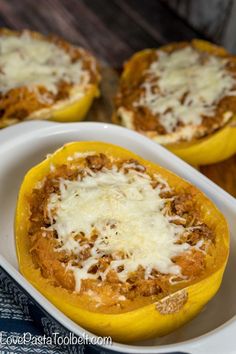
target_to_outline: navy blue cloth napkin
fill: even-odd
[[[53,318],[22,289],[9,275],[5,270],[0,267],[0,354],[62,354],[109,354],[114,353],[108,345],[104,348],[89,344],[85,344],[61,343],[58,337],[65,338],[70,338],[75,335],[63,327]],[[182,354],[174,352],[165,354]]]

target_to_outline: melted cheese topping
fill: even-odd
[[[44,86],[46,89],[56,95],[58,91],[57,85],[59,81],[85,86],[89,83],[90,78],[89,73],[82,68],[82,60],[77,60],[72,64],[69,54],[55,44],[45,40],[40,40],[36,38],[32,38],[27,32],[23,32],[19,37],[15,36],[0,36],[0,92],[5,93],[12,89],[26,86],[32,89],[38,86]]]
[[[95,230],[97,237],[92,248],[90,257],[82,263],[82,268],[71,266],[76,280],[76,290],[80,291],[81,279],[96,279],[100,276],[103,281],[110,270],[117,270],[121,265],[124,269],[116,273],[120,281],[126,281],[129,275],[141,266],[145,269],[145,279],[149,278],[153,269],[165,274],[181,275],[181,268],[172,262],[172,258],[191,248],[187,243],[181,244],[175,244],[185,230],[183,226],[173,224],[162,212],[166,200],[160,197],[160,187],[153,188],[151,184],[152,180],[149,175],[130,168],[125,173],[114,165],[112,169],[104,169],[95,173],[87,168],[87,175],[81,180],[73,181],[60,179],[60,194],[51,193],[48,204],[48,211],[52,224],[49,229],[56,230],[63,249],[78,255],[87,245],[80,245],[74,236],[82,232],[89,239]],[[104,273],[89,274],[89,269],[104,255],[112,255],[112,261]],[[162,191],[169,189],[167,182],[156,175],[157,180],[162,184]]]
[[[235,87],[236,81],[232,74],[226,70],[227,59],[201,53],[191,47],[188,47],[168,53],[160,50],[157,51],[158,59],[152,63],[147,71],[148,76],[147,80],[143,83],[144,92],[141,96],[138,102],[134,102],[134,106],[143,106],[148,108],[153,114],[158,116],[162,125],[168,133],[174,132],[180,121],[184,125],[190,125],[198,126],[202,123],[202,116],[210,118],[214,116],[217,104],[223,97],[236,94],[232,91]]]

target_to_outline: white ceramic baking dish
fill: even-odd
[[[0,131],[0,261],[0,265],[50,316],[54,318],[64,327],[78,335],[83,335],[87,332],[64,315],[49,302],[20,275],[18,269],[13,230],[15,208],[18,189],[27,170],[43,159],[46,155],[67,142],[85,140],[110,142],[127,148],[147,159],[156,162],[188,180],[198,187],[204,192],[215,202],[225,215],[229,223],[231,231],[231,251],[229,260],[221,289],[218,293],[197,318],[170,335],[144,342],[128,345],[117,343],[113,343],[109,350],[128,353],[167,353],[180,352],[196,354],[211,353],[227,354],[236,353],[236,283],[235,279],[236,273],[236,200],[190,166],[159,145],[140,135],[124,128],[102,123],[82,123],[60,124],[49,122],[36,121],[23,123]],[[102,348],[105,352],[108,348]]]

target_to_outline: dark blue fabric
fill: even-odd
[[[98,347],[90,345],[60,345],[53,343],[44,342],[35,344],[33,338],[40,336],[46,336],[43,338],[53,338],[52,334],[56,332],[65,337],[65,336],[69,337],[70,333],[45,311],[39,304],[35,303],[23,289],[9,276],[7,272],[0,267],[0,354],[37,354],[102,354],[115,353],[108,348],[106,349],[101,349]],[[27,340],[19,344],[19,338],[23,338],[24,335]],[[173,354],[182,354],[180,353],[170,353]]]

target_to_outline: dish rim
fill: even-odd
[[[88,122],[68,123],[64,124],[44,121],[32,121],[30,122],[25,122],[6,128],[0,132],[1,150],[1,154],[12,146],[25,139],[27,135],[34,134],[34,138],[43,136],[46,131],[50,136],[64,132],[87,131],[91,129],[97,129],[102,130],[107,129],[116,134],[130,136],[140,141],[139,144],[144,144],[152,150],[157,150],[157,154],[165,153],[165,158],[174,164],[178,164],[178,169],[182,168],[185,178],[195,184],[196,183],[198,188],[203,189],[199,185],[204,187],[203,192],[209,194],[214,193],[222,203],[226,204],[230,210],[236,208],[236,200],[213,182],[182,160],[158,144],[143,136],[126,128],[107,123]],[[225,331],[232,332],[232,337],[236,327],[236,315],[223,324],[216,328],[200,336],[184,341],[172,344],[168,344],[149,346],[140,346],[129,344],[125,344],[114,342],[112,346],[107,349],[124,353],[158,353],[163,353],[169,351],[188,351],[201,353],[201,349],[198,346],[199,342],[206,345],[210,341],[214,340],[216,346],[223,342]],[[26,280],[16,268],[7,261],[4,257],[0,255],[0,264],[5,271],[38,303],[54,318],[66,328],[80,336],[86,334],[95,338],[95,335],[73,322],[52,304]],[[58,315],[56,318],[54,314]]]

